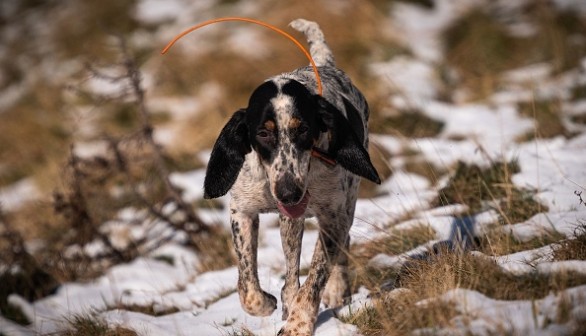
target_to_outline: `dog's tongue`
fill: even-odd
[[[307,190],[302,200],[297,204],[289,206],[283,204],[279,202],[277,202],[278,207],[280,212],[284,215],[291,218],[295,219],[301,217],[305,213],[309,200],[309,193]]]

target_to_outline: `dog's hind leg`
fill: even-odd
[[[302,244],[302,240],[304,229],[304,219],[293,219],[280,215],[280,229],[282,245],[285,257],[286,265],[285,283],[282,289],[281,295],[283,310],[282,320],[287,319],[290,307],[294,298],[298,291],[300,286],[299,279],[299,272],[300,256]]]
[[[332,52],[325,40],[325,36],[317,23],[303,19],[296,19],[290,23],[290,26],[296,30],[305,34],[310,47],[310,53],[317,66],[328,66],[335,67],[335,60]]]
[[[344,249],[339,252],[337,259],[334,263],[328,280],[321,299],[327,308],[338,308],[350,302],[350,289],[348,275],[348,263],[349,243],[350,237],[348,236]]]
[[[258,215],[252,217],[246,214],[239,212],[235,209],[231,209],[231,223],[235,250],[238,260],[238,291],[242,307],[248,313],[255,316],[269,316],[276,308],[277,301],[275,297],[263,291],[260,286],[258,277],[257,264],[258,232],[259,220]]]
[[[329,277],[333,262],[338,257],[340,250],[345,245],[350,227],[351,219],[341,216],[337,218],[325,218],[325,219],[331,221],[324,225],[320,224],[320,232],[312,260],[310,269],[306,280],[295,296],[289,308],[289,313],[286,323],[279,332],[278,336],[308,336],[312,334],[319,308],[320,299],[327,281]],[[322,224],[325,217],[318,215],[318,219]]]

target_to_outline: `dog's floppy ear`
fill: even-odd
[[[331,156],[345,169],[355,174],[363,177],[375,183],[380,184],[381,180],[371,161],[369,154],[363,145],[363,140],[364,136],[363,132],[362,121],[359,113],[351,102],[343,98],[348,119],[333,105],[320,96],[316,96],[322,121],[331,135],[331,139],[328,151]],[[357,124],[356,131],[349,121]]]
[[[224,127],[214,145],[207,168],[204,183],[204,199],[216,198],[225,195],[235,182],[245,159],[245,155],[251,151],[251,147],[248,137],[248,130],[246,124],[246,109],[241,109],[234,113],[231,118]]]

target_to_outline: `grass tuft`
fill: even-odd
[[[397,275],[397,284],[403,289],[381,294],[373,300],[373,306],[360,311],[345,318],[344,322],[356,324],[364,335],[399,335],[408,334],[417,329],[449,327],[457,313],[451,304],[432,299],[431,304],[421,305],[422,300],[435,298],[452,289],[460,288],[478,291],[488,297],[499,300],[533,300],[547,296],[552,292],[557,293],[568,288],[586,284],[586,275],[569,272],[554,273],[548,274],[533,272],[521,275],[514,275],[505,271],[493,261],[487,258],[474,256],[470,254],[452,253],[448,251],[432,254],[426,258],[407,262]],[[560,313],[560,321],[568,317]]]
[[[551,138],[562,135],[566,137],[571,136],[564,126],[561,119],[561,106],[559,102],[551,101],[535,101],[537,102],[523,103],[519,103],[518,107],[521,115],[527,117],[535,119],[536,125],[535,129],[523,136],[518,140],[529,141],[538,138]]]
[[[402,286],[408,288],[425,297],[433,297],[444,292],[449,289],[460,288],[475,290],[491,298],[502,300],[525,300],[545,297],[552,291],[557,292],[572,287],[586,283],[586,276],[572,273],[557,273],[547,274],[534,272],[521,275],[513,275],[503,270],[494,261],[468,254],[459,255],[452,253],[445,253],[426,260],[411,262],[400,274],[399,281]]]
[[[389,134],[393,134],[397,133],[408,138],[427,138],[437,136],[442,130],[444,126],[444,123],[431,118],[419,111],[415,110],[410,110],[408,111],[399,111],[398,115],[386,117],[371,121],[371,131],[374,133]]]
[[[558,246],[554,248],[553,258],[555,261],[572,260],[586,260],[586,224],[582,224],[581,226],[577,228],[573,239],[569,239],[560,241]]]
[[[440,190],[439,196],[434,203],[435,206],[451,204],[464,204],[469,206],[470,213],[474,214],[487,209],[491,206],[498,210],[503,222],[511,224],[526,220],[536,214],[547,210],[547,208],[534,200],[531,191],[519,189],[514,186],[511,180],[513,174],[520,172],[520,167],[516,161],[493,163],[490,167],[484,168],[459,162],[453,175],[450,179],[448,185]]]
[[[69,325],[68,329],[57,334],[60,336],[75,336],[79,335],[88,336],[134,336],[138,335],[135,331],[120,327],[110,328],[104,320],[96,316],[90,315],[74,315],[66,319]]]
[[[363,335],[369,335],[384,336],[391,335],[406,335],[417,329],[433,327],[436,328],[450,326],[450,321],[456,314],[455,308],[450,304],[437,301],[426,305],[419,305],[417,304],[422,298],[416,294],[409,291],[393,295],[387,294],[373,300],[373,306],[364,309],[354,314],[352,314],[342,319],[343,322],[355,324]]]
[[[500,256],[537,248],[549,245],[555,243],[564,238],[564,235],[558,232],[553,231],[549,232],[544,232],[541,236],[525,241],[520,241],[510,234],[502,230],[500,226],[497,226],[483,235],[477,238],[476,250],[488,255],[496,256]]]
[[[352,285],[353,291],[357,290],[360,286],[364,286],[372,291],[379,291],[382,284],[392,279],[396,276],[397,271],[393,269],[382,269],[368,265],[368,261],[373,257],[379,254],[396,255],[409,251],[435,238],[436,232],[428,226],[421,225],[408,230],[394,230],[385,237],[363,244],[355,245],[351,247],[350,255],[350,268],[353,274]]]
[[[500,11],[489,5],[471,11],[452,24],[444,33],[447,63],[456,70],[462,83],[475,98],[488,97],[499,85],[498,74],[507,70],[540,62],[550,62],[554,67],[554,71],[560,72],[575,67],[586,54],[586,22],[581,18],[579,13],[566,10],[560,10],[546,1],[528,2],[518,10],[522,13],[516,19],[522,15],[524,24],[532,24],[535,28],[535,32],[528,34],[515,34],[505,23],[507,19],[503,18]]]
[[[231,266],[236,265],[236,259],[233,252],[232,241],[232,237],[231,233],[220,228],[218,229],[211,228],[214,232],[209,236],[200,234],[192,237],[194,243],[204,252],[199,254],[200,260],[198,267],[199,272],[203,273],[204,272],[224,269]]]

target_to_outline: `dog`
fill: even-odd
[[[347,274],[349,238],[361,176],[380,185],[381,180],[368,154],[368,136],[367,125],[369,109],[365,98],[342,70],[336,68],[333,55],[317,23],[298,18],[289,25],[304,34],[310,46],[310,53],[318,68],[323,85],[323,95],[317,94],[315,74],[310,66],[272,77],[256,88],[250,97],[248,106],[235,112],[221,131],[213,147],[207,168],[204,183],[204,198],[217,198],[231,191],[230,217],[233,240],[238,266],[238,291],[241,304],[246,313],[257,316],[269,316],[276,308],[277,299],[260,288],[257,271],[257,245],[260,213],[278,212],[282,244],[286,261],[285,282],[281,294],[284,324],[278,335],[312,335],[321,299],[327,307],[340,307],[350,298]],[[306,281],[300,288],[299,275],[300,255],[305,217],[317,217],[319,225],[319,237]]]

